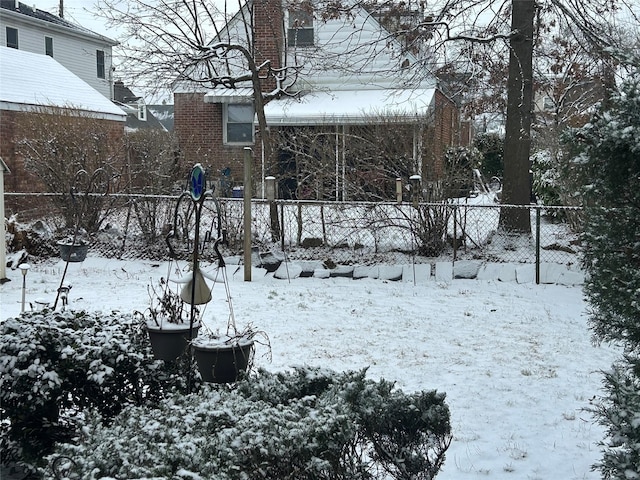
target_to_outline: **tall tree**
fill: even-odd
[[[533,89],[533,72],[532,68],[534,41],[534,22],[536,11],[536,0],[513,0],[512,15],[508,80],[507,118],[504,151],[504,173],[502,202],[511,205],[526,205],[530,201],[529,158],[531,143],[531,124]],[[500,218],[500,226],[506,230],[530,233],[531,225],[528,209],[516,208],[502,208]]]

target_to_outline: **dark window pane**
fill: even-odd
[[[252,132],[253,133],[253,124],[235,123],[227,123],[227,142],[232,143],[251,143],[253,140]]]
[[[53,38],[49,37],[45,37],[45,54],[51,57],[53,57]]]
[[[10,27],[6,27],[6,46],[12,48],[18,49],[19,48],[18,43],[18,30],[14,28]]]
[[[296,29],[288,29],[288,40],[289,46],[296,47],[305,47],[314,45],[314,30],[311,28],[300,28]]]
[[[252,104],[229,104],[228,107],[228,122],[239,123],[243,123],[252,122],[253,120],[254,113]]]
[[[105,78],[105,60],[104,51],[98,50],[96,51],[97,67],[97,77],[103,79]]]

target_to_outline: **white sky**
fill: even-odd
[[[64,0],[64,15],[65,19],[74,22],[99,34],[112,38],[116,37],[117,33],[107,28],[103,19],[96,17],[95,12],[97,11],[94,0]],[[23,0],[23,2],[44,11],[58,15],[59,13],[60,0]]]

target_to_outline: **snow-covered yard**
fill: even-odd
[[[423,277],[414,282],[391,282],[378,279],[318,278],[277,279],[261,270],[254,268],[251,282],[243,282],[243,267],[228,266],[228,277],[238,326],[248,322],[269,334],[273,352],[271,364],[257,350],[257,364],[273,371],[297,365],[323,366],[337,370],[353,370],[369,367],[370,377],[392,379],[405,391],[436,389],[446,392],[454,436],[440,479],[451,480],[483,478],[502,479],[595,479],[599,477],[590,467],[601,457],[597,443],[604,435],[587,411],[591,398],[600,393],[600,370],[607,369],[620,351],[612,347],[592,345],[586,319],[586,307],[580,286],[540,285],[488,280],[457,280],[441,282]],[[64,283],[73,285],[68,298],[72,309],[129,311],[144,309],[148,302],[147,285],[167,274],[167,263],[89,257],[82,263],[70,263]],[[38,300],[53,303],[65,265],[60,259],[34,264],[26,276],[26,307]],[[22,278],[20,270],[7,270],[10,281],[0,286],[2,319],[20,314]],[[206,306],[205,321],[214,328],[225,328],[228,308],[223,284],[213,285],[213,301]]]

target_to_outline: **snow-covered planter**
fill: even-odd
[[[199,311],[196,306],[194,310],[195,323],[191,324],[191,306],[185,303],[177,292],[171,289],[166,280],[162,279],[157,287],[148,286],[150,301],[149,307],[142,312],[136,312],[136,316],[143,319],[155,357],[160,360],[170,361],[179,357],[187,351],[189,342],[197,336],[200,326],[198,319]]]
[[[192,342],[192,348],[201,378],[204,382],[221,383],[229,383],[236,382],[241,375],[247,372],[252,363],[254,352],[254,331],[246,334],[233,337],[223,336],[210,336],[204,335],[197,338]]]
[[[226,264],[219,250],[221,239],[217,239],[213,246],[218,258],[218,273],[225,286],[226,302],[229,308],[229,312],[225,333],[214,332],[204,325],[205,333],[192,342],[192,350],[203,382],[220,383],[234,383],[243,375],[249,372],[252,366],[255,349],[255,343],[259,343],[267,347],[269,356],[271,351],[269,339],[265,332],[257,330],[251,325],[247,325],[242,329],[238,329],[235,318],[232,299],[228,287],[228,279],[226,273]],[[218,277],[212,277],[215,286]]]
[[[76,239],[74,243],[73,238],[60,240],[57,243],[62,260],[68,262],[83,262],[86,258],[88,252],[89,244],[85,239]]]
[[[148,401],[158,401],[167,389],[185,388],[182,375],[167,369],[154,359],[144,331],[136,317],[115,312],[108,314],[68,311],[63,312],[45,310],[38,312],[28,312],[17,318],[9,318],[0,323],[0,404],[2,415],[0,442],[1,448],[0,457],[3,463],[20,462],[35,464],[53,448],[54,441],[69,440],[77,434],[77,421],[83,409],[94,409],[106,419],[113,417],[128,404],[142,404]]]
[[[367,380],[364,372],[337,373],[313,369],[298,369],[294,372],[273,374],[261,370],[249,380],[240,380],[234,389],[204,387],[199,392],[188,395],[174,394],[154,406],[130,406],[108,423],[98,413],[85,417],[81,438],[76,442],[59,445],[43,473],[46,478],[55,477],[51,465],[62,456],[72,460],[67,477],[101,479],[113,478],[232,479],[271,479],[275,480],[324,479],[433,479],[442,466],[451,438],[448,409],[444,394],[428,391],[406,394],[395,388],[391,382]]]

